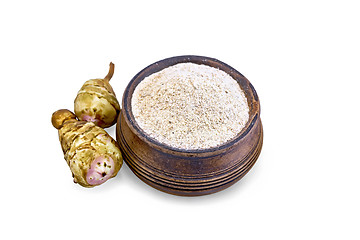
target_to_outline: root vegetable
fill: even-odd
[[[101,184],[108,180],[108,179],[116,176],[122,165],[123,161],[117,142],[109,136],[105,130],[97,126],[93,122],[81,121],[77,120],[75,114],[64,108],[53,113],[52,118],[52,124],[57,130],[58,128],[59,138],[66,162],[69,166],[74,178],[74,182],[86,187],[93,187]]]
[[[112,126],[116,121],[120,110],[120,106],[115,94],[109,82],[113,75],[114,71],[114,64],[110,62],[110,67],[107,76],[103,79],[92,79],[85,82],[81,89],[80,89],[74,102],[74,107],[75,115],[81,120],[94,122],[98,126],[104,128]]]

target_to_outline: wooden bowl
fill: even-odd
[[[263,132],[260,117],[260,104],[256,91],[249,81],[240,73],[228,65],[216,59],[200,56],[193,56],[180,56],[164,59],[148,66],[137,74],[128,85],[123,95],[122,108],[117,122],[116,133],[117,140],[120,146],[125,161],[132,171],[144,182],[157,189],[171,194],[187,196],[198,196],[217,192],[230,186],[242,178],[251,168],[259,156],[263,140]],[[137,85],[146,77],[165,68],[177,64],[187,62],[207,65],[225,71],[237,81],[244,92],[250,109],[248,122],[240,133],[233,139],[217,147],[199,150],[186,150],[174,148],[159,142],[148,136],[137,124],[132,113],[131,103],[132,95]]]

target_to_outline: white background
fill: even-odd
[[[1,146],[0,239],[360,239],[360,197],[359,116],[360,18],[358,1],[247,1],[146,1],[0,1]],[[262,153],[255,166],[241,181],[228,189],[212,195],[191,198],[174,196],[160,192],[144,184],[124,164],[117,177],[96,188],[87,189],[73,183],[70,171],[64,160],[57,134],[50,121],[52,112],[61,108],[73,109],[73,100],[85,80],[106,76],[110,60],[115,63],[115,73],[111,83],[119,99],[128,83],[135,74],[148,65],[164,58],[185,54],[200,55],[216,58],[234,67],[249,79],[257,90],[261,102],[264,131],[264,143]],[[114,137],[116,132],[113,127],[106,130]]]

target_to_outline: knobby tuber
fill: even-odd
[[[115,94],[109,82],[112,77],[114,73],[114,64],[110,62],[110,67],[107,76],[103,79],[92,79],[85,82],[81,89],[80,89],[74,102],[74,107],[75,115],[81,120],[94,122],[98,126],[104,128],[112,126],[116,121],[120,110],[120,106]]]
[[[59,138],[66,162],[69,166],[74,178],[74,182],[86,187],[91,187],[102,184],[109,179],[116,176],[122,165],[123,161],[122,156],[117,143],[112,137],[108,135],[106,131],[100,127],[96,126],[93,122],[81,121],[77,120],[75,114],[64,108],[53,113],[52,118],[52,124],[57,130],[58,128]]]

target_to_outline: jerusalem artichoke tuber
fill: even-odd
[[[81,89],[80,89],[74,102],[74,107],[75,115],[81,120],[94,122],[98,126],[104,128],[112,126],[116,121],[120,110],[120,106],[115,94],[109,82],[113,75],[114,71],[114,64],[110,62],[110,67],[107,76],[103,79],[92,79],[85,82]]]
[[[105,130],[97,126],[93,122],[81,121],[77,120],[75,114],[64,108],[53,113],[52,118],[52,124],[57,130],[58,128],[59,138],[66,162],[69,166],[74,178],[74,182],[86,187],[91,187],[102,184],[109,179],[116,176],[122,165],[123,159],[117,142],[109,136]]]

